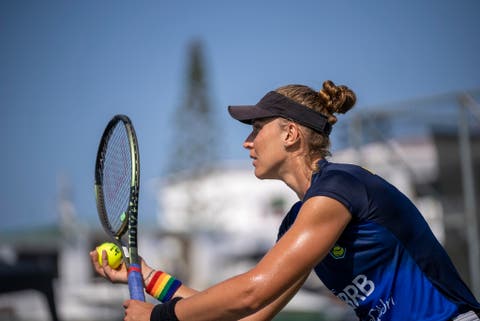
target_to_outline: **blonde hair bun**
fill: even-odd
[[[330,80],[328,80],[323,83],[323,87],[318,93],[323,102],[325,107],[329,113],[339,113],[343,114],[350,110],[354,105],[356,101],[356,96],[354,92],[348,87],[343,85],[337,86]]]

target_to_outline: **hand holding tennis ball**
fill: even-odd
[[[121,265],[122,261],[122,252],[120,248],[114,243],[110,242],[105,242],[96,248],[98,255],[98,261],[101,267],[103,265],[102,260],[102,252],[105,250],[107,254],[108,262],[108,264],[111,268],[116,269]]]

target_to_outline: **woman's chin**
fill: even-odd
[[[272,176],[265,172],[260,171],[258,168],[255,168],[255,169],[254,173],[257,178],[262,180],[267,179],[274,179],[276,178]]]
[[[259,179],[264,179],[264,173],[262,173],[256,166],[254,170],[254,175]]]

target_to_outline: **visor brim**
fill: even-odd
[[[253,120],[258,119],[271,117],[276,116],[271,112],[255,105],[244,105],[242,106],[228,106],[228,110],[230,115],[235,119],[243,123],[248,124],[252,124]]]

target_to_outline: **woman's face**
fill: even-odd
[[[255,169],[255,176],[261,179],[277,179],[281,177],[280,174],[283,162],[286,156],[286,153],[282,139],[286,134],[279,122],[279,118],[270,118],[264,119],[255,120],[252,125],[252,131],[243,144],[243,147],[249,150],[250,157],[253,161],[253,165]]]

